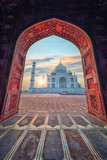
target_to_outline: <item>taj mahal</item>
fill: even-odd
[[[29,93],[54,93],[71,94],[85,94],[85,89],[81,87],[81,86],[78,82],[78,76],[74,74],[69,70],[67,71],[66,65],[65,67],[61,62],[60,62],[51,73],[52,74],[47,74],[47,87],[43,88],[45,87],[39,88],[34,88],[35,78],[35,70],[36,64],[34,61],[32,64],[32,69],[30,82]]]
[[[78,83],[77,76],[72,74],[72,73],[71,71],[67,71],[67,69],[60,61],[60,64],[56,66],[55,70],[53,70],[51,74],[47,76],[47,83],[48,81],[47,86],[47,88],[59,88],[57,89],[62,88],[78,88]]]

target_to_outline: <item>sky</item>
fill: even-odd
[[[78,75],[78,80],[82,87],[84,87],[84,82],[82,64],[80,52],[76,46],[72,43],[62,38],[55,36],[51,36],[40,40],[32,45],[29,49],[26,56],[25,66],[24,71],[24,75],[23,79],[22,88],[23,90],[27,90],[29,88],[31,75],[32,66],[32,62],[34,61],[36,62],[35,79],[35,87],[40,88],[43,86],[43,75],[44,77],[44,87],[46,87],[46,84],[47,72],[49,75],[60,62],[67,67],[67,70],[70,70],[77,75]]]

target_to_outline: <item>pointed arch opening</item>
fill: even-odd
[[[18,112],[19,106],[18,108],[20,98],[22,82],[24,69],[26,54],[30,46],[34,43],[44,38],[54,35],[58,36],[67,40],[73,43],[80,51],[82,60],[83,68],[85,83],[86,92],[88,108],[88,111],[96,116],[101,119],[106,120],[106,116],[105,109],[103,101],[98,77],[93,50],[92,44],[90,39],[86,33],[80,28],[70,23],[57,19],[53,18],[33,25],[25,30],[19,37],[16,43],[11,70],[6,93],[3,105],[2,112],[2,119],[4,119]]]

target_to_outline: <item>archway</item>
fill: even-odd
[[[68,40],[76,45],[80,51],[82,59],[83,68],[85,81],[86,92],[87,98],[88,107],[88,111],[101,119],[106,120],[106,115],[103,101],[98,78],[94,55],[91,41],[87,34],[82,30],[76,26],[72,24],[53,18],[34,25],[30,27],[23,32],[18,39],[16,43],[12,65],[10,75],[7,89],[2,111],[2,119],[4,119],[18,112],[18,106],[20,98],[21,88],[23,75],[25,60],[26,55],[27,51],[32,44],[43,38],[53,35],[55,35],[65,39]]]
[[[62,76],[59,80],[59,88],[66,88],[66,79],[63,77]]]

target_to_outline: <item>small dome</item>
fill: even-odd
[[[54,69],[51,73],[51,75],[56,75],[56,73]]]
[[[55,72],[59,73],[63,73],[67,72],[67,71],[66,67],[62,64],[60,62],[60,64],[56,66],[55,71]]]

